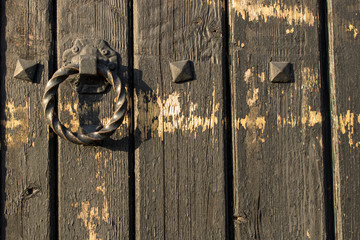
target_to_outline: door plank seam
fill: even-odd
[[[332,143],[331,120],[330,92],[329,75],[329,39],[327,35],[329,31],[327,21],[328,21],[327,14],[328,14],[327,7],[327,0],[319,0],[319,19],[320,23],[319,30],[320,64],[321,78],[321,105],[323,121],[322,127],[323,143],[323,149],[324,183],[324,200],[326,231],[327,239],[335,239],[334,205],[333,176],[333,171],[332,167],[333,163],[332,158]]]

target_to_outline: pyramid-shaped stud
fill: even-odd
[[[32,60],[18,59],[14,73],[14,77],[18,79],[24,80],[29,82],[33,82],[37,69],[38,64]]]
[[[272,83],[286,83],[291,82],[292,70],[292,64],[288,62],[270,62],[270,79]]]
[[[170,63],[170,67],[172,75],[173,81],[175,83],[181,83],[194,80],[196,79],[194,67],[193,62],[189,60],[185,60],[183,61],[179,61]]]

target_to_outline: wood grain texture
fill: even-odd
[[[360,197],[359,188],[360,182],[359,165],[358,161],[360,158],[360,138],[357,133],[360,129],[360,105],[358,99],[359,77],[360,71],[357,65],[360,58],[359,52],[360,46],[359,30],[360,24],[359,13],[360,5],[358,1],[347,1],[345,6],[342,1],[332,0],[328,2],[329,66],[330,85],[331,107],[333,162],[335,210],[336,239],[360,239],[360,217],[356,210],[359,208]]]
[[[128,176],[129,127],[127,118],[119,129],[109,139],[104,141],[103,146],[79,146],[62,139],[59,140],[59,239],[129,239],[129,199]],[[127,41],[128,32],[127,19],[128,9],[127,2],[118,0],[102,1],[95,0],[83,1],[64,0],[58,2],[57,14],[58,18],[57,30],[58,56],[59,67],[62,63],[61,57],[64,50],[71,48],[74,40],[80,38],[100,39],[108,42],[112,48],[120,54],[118,64],[127,65]],[[104,124],[113,114],[114,98],[115,94],[111,91],[106,94],[90,95],[79,94],[73,90],[69,82],[64,82],[61,86],[59,97],[59,112],[61,121],[73,131],[79,131],[84,127],[93,125]],[[124,66],[118,74],[124,75]]]
[[[234,193],[234,222],[236,239],[326,239],[324,203],[321,89],[318,29],[319,22],[317,1],[295,1],[291,0],[251,1],[232,0],[229,7],[230,15],[230,39],[232,100]],[[269,65],[270,61],[289,61],[293,66],[294,73],[291,83],[271,83],[269,77]]]
[[[2,211],[1,222],[1,239],[50,239],[49,189],[49,151],[47,127],[40,104],[46,80],[49,74],[49,68],[48,64],[51,52],[50,13],[51,8],[48,0],[32,1],[15,0],[1,3],[1,31],[0,35],[1,41],[1,110],[1,173],[2,177],[1,186],[1,207]],[[32,83],[17,79],[13,77],[18,58],[36,61],[40,63],[38,71]]]
[[[220,1],[151,1],[135,0],[134,5],[134,19],[135,117],[135,128],[136,148],[135,152],[136,188],[136,239],[225,239],[225,198],[223,113],[224,107],[222,61],[222,35],[221,24],[223,9]],[[173,84],[169,63],[188,59],[194,62],[197,80],[181,84]]]

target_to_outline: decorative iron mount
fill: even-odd
[[[79,73],[78,77],[74,82],[74,87],[78,93],[83,94],[90,94],[101,93],[105,92],[109,84],[101,78],[94,78],[97,74],[97,65],[102,65],[108,68],[116,73],[117,67],[117,55],[115,51],[111,49],[105,41],[101,40],[81,39],[77,39],[74,43],[73,47],[64,51],[62,59],[63,61],[63,65],[66,66],[72,64],[79,64]]]
[[[63,138],[77,144],[88,145],[93,145],[98,143],[114,133],[116,129],[120,126],[123,121],[126,111],[127,106],[126,99],[126,92],[122,85],[119,77],[116,73],[117,67],[117,55],[115,51],[110,48],[104,40],[77,39],[72,48],[65,51],[63,55],[63,60],[64,66],[55,72],[51,79],[47,83],[42,101],[45,115],[50,126],[54,132]],[[75,82],[76,90],[81,94],[94,94],[104,92],[109,84],[111,85],[116,94],[116,102],[114,114],[105,126],[96,131],[88,133],[76,133],[72,132],[61,123],[58,118],[55,109],[55,96],[60,84],[73,74],[78,74],[79,78]]]

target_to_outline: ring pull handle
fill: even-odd
[[[42,102],[46,119],[48,123],[57,135],[74,143],[85,145],[94,145],[98,144],[103,140],[113,134],[123,121],[126,113],[127,104],[126,99],[126,92],[121,83],[120,79],[115,72],[110,71],[115,70],[117,61],[116,53],[107,46],[106,42],[99,40],[88,40],[76,40],[73,48],[65,51],[63,57],[65,66],[56,71],[47,83],[43,97]],[[104,127],[93,132],[88,133],[72,132],[61,123],[55,110],[55,98],[60,84],[66,80],[69,76],[75,74],[91,75],[104,78],[106,82],[99,81],[99,85],[91,86],[86,86],[86,83],[80,84],[81,88],[77,83],[77,89],[79,93],[100,93],[105,91],[106,85],[111,85],[116,94],[116,100],[115,109],[113,115]]]

